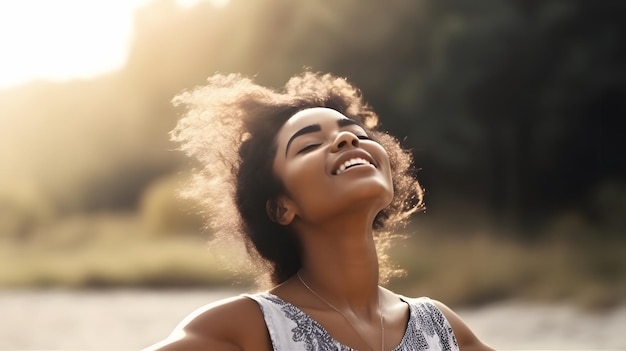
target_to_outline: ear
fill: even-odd
[[[295,207],[291,201],[282,196],[277,199],[271,199],[266,201],[266,210],[267,214],[272,221],[281,225],[285,226],[290,224],[294,219],[296,214]]]

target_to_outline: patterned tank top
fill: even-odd
[[[243,295],[256,301],[260,307],[275,351],[326,351],[330,350],[339,351],[354,351],[353,349],[338,342],[325,330],[323,326],[297,307],[268,292]],[[410,313],[405,333],[399,345],[395,347],[392,351],[417,351],[430,350],[455,351],[459,350],[455,336],[449,323],[442,313],[429,298],[424,297],[412,299],[400,296],[401,300],[408,304]]]

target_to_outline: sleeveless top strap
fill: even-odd
[[[426,297],[414,298],[409,298],[402,296],[398,296],[409,305],[411,315],[405,336],[399,348],[393,351],[406,350],[427,350],[458,351],[459,349],[458,344],[452,328],[448,321],[443,314],[430,298]]]
[[[305,351],[349,351],[354,350],[337,341],[316,321],[297,307],[268,292],[241,295],[256,300],[260,307],[275,351]],[[452,328],[443,314],[429,298],[409,298],[398,296],[409,305],[410,313],[409,320],[402,341],[393,351],[423,351],[427,350],[448,351],[455,351],[459,350]]]
[[[297,351],[301,350],[312,351],[332,350],[343,351],[351,350],[348,348],[341,348],[342,345],[337,342],[315,321],[297,307],[269,293],[260,293],[256,294],[244,294],[243,296],[253,299],[259,304],[270,336],[274,351]]]

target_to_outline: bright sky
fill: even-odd
[[[134,10],[150,1],[148,0],[0,0],[0,88],[10,87],[36,79],[65,80],[73,78],[92,77],[121,67],[125,62],[132,37],[132,23]],[[203,0],[175,0],[182,6],[191,6]],[[228,5],[229,0],[209,0],[213,5],[222,7]]]

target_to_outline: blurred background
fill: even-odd
[[[16,291],[115,291],[133,289],[242,291],[252,288],[253,277],[236,270],[242,254],[233,248],[206,249],[211,235],[196,205],[176,197],[196,165],[176,150],[168,135],[182,112],[169,103],[175,94],[202,84],[211,74],[238,72],[255,77],[259,83],[277,88],[305,67],[342,76],[357,85],[381,117],[383,126],[413,152],[426,193],[427,212],[416,215],[405,233],[409,236],[390,251],[393,262],[407,271],[405,276],[391,280],[388,286],[406,295],[429,295],[457,308],[474,308],[512,300],[535,304],[565,304],[585,313],[610,313],[626,302],[626,39],[625,7],[620,1],[448,0],[385,1],[355,0],[222,0],[46,1],[26,0],[0,3],[0,288],[8,299]]]

